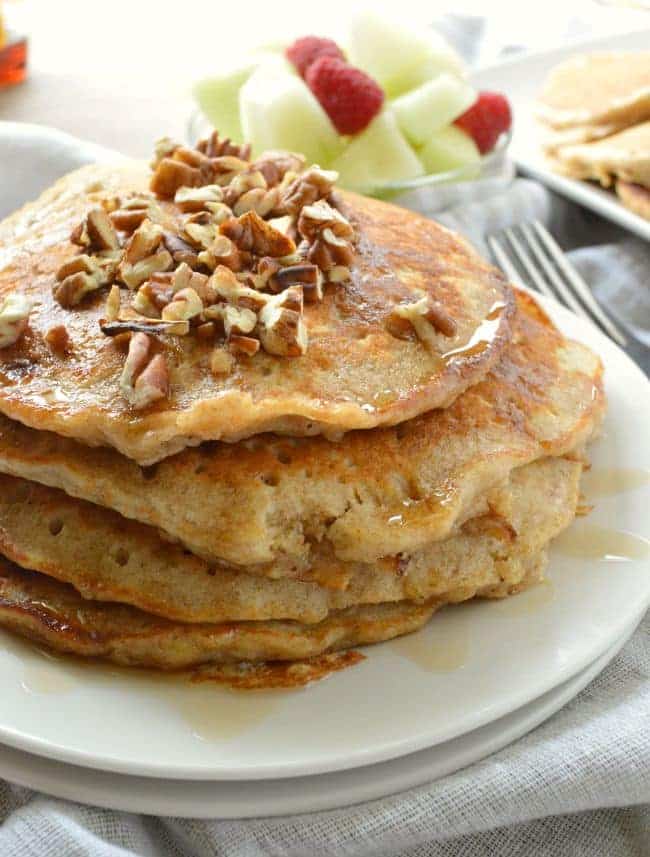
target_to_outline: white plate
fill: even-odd
[[[430,782],[475,762],[511,743],[543,722],[582,690],[613,658],[633,631],[630,627],[620,640],[592,664],[572,678],[520,709],[481,728],[441,745],[393,760],[348,771],[279,780],[226,782],[170,780],[136,777],[78,767],[32,755],[0,745],[0,777],[62,798],[122,811],[179,817],[227,819],[285,815],[330,810],[384,797]]]
[[[605,50],[647,50],[650,40],[650,28],[567,46],[555,50],[536,53],[478,70],[474,76],[479,88],[505,91],[513,106],[515,121],[510,152],[521,171],[543,182],[552,189],[650,241],[650,222],[631,212],[620,203],[614,192],[602,189],[596,183],[576,180],[557,175],[550,170],[541,153],[539,131],[533,118],[533,107],[546,76],[553,66],[576,53]]]
[[[396,641],[367,649],[367,661],[301,692],[240,695],[212,686],[192,686],[177,680],[94,665],[82,666],[50,659],[7,634],[0,634],[0,743],[76,765],[129,774],[180,779],[272,779],[343,770],[388,760],[451,740],[510,713],[578,673],[610,647],[650,603],[647,544],[631,539],[631,546],[640,556],[627,562],[573,557],[554,550],[550,570],[552,585],[539,587],[502,603],[476,602],[443,611],[419,635],[423,648],[433,652],[434,669],[426,670],[404,657],[404,643]],[[605,360],[610,408],[603,439],[593,448],[594,472],[613,467],[650,470],[650,385],[642,373],[627,357],[588,324],[555,305],[546,304],[564,331],[592,345]],[[600,500],[589,520],[576,523],[577,530],[596,524],[650,538],[650,485],[646,484]],[[89,159],[87,145],[47,129],[0,122],[0,151],[13,149],[13,138],[30,137],[25,160],[60,152],[61,172]],[[0,157],[0,175],[5,193],[11,192],[13,173],[5,171]]]
[[[78,765],[131,774],[187,779],[256,779],[290,777],[340,770],[383,761],[448,741],[504,716],[577,674],[614,644],[650,601],[650,580],[648,555],[650,490],[646,474],[650,467],[650,384],[636,365],[591,326],[556,306],[548,307],[565,332],[590,344],[604,358],[610,407],[602,438],[592,449],[594,476],[611,468],[633,469],[646,482],[600,500],[590,518],[577,521],[572,532],[588,533],[581,550],[597,555],[573,556],[554,548],[549,573],[551,583],[502,602],[475,602],[444,610],[419,634],[424,648],[437,653],[438,665],[428,671],[404,657],[404,642],[395,641],[367,649],[367,661],[305,690],[289,692],[236,694],[220,688],[112,669],[53,661],[6,635],[0,638],[0,666],[4,688],[0,698],[0,741],[23,750]],[[632,552],[628,561],[596,558],[600,548],[609,554]],[[603,546],[591,530],[595,525],[613,530]],[[621,546],[617,531],[630,533]]]

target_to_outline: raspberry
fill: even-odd
[[[308,69],[313,62],[321,56],[326,56],[335,57],[339,59],[344,59],[344,55],[336,43],[330,39],[313,36],[306,36],[296,40],[292,45],[287,48],[285,53],[287,58],[295,67],[303,79]]]
[[[380,86],[364,72],[335,57],[322,56],[309,67],[305,80],[340,134],[353,134],[363,130],[380,111],[384,100],[384,93]]]
[[[494,148],[499,136],[510,128],[512,120],[511,108],[505,96],[499,93],[488,91],[479,92],[478,98],[468,110],[455,120],[455,124],[471,136],[482,154],[484,154]]]

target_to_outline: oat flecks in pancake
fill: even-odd
[[[296,577],[311,566],[312,544],[324,543],[339,560],[373,562],[381,557],[413,551],[444,537],[470,512],[476,498],[507,477],[512,468],[546,455],[562,455],[584,442],[599,422],[604,408],[601,363],[585,346],[565,340],[529,296],[519,295],[520,312],[513,346],[486,380],[466,391],[448,410],[431,412],[395,428],[351,433],[338,445],[320,438],[294,439],[264,436],[234,445],[212,444],[185,451],[146,470],[111,450],[86,448],[68,439],[32,430],[0,416],[0,471],[50,485],[161,529],[207,560],[222,560],[264,575]]]
[[[587,54],[572,57],[554,68],[549,75],[540,97],[537,111],[539,118],[558,129],[579,125],[596,125],[616,123],[620,126],[632,125],[650,118],[650,51],[640,52],[614,52]]]
[[[68,237],[85,213],[106,198],[146,188],[147,176],[145,169],[88,166],[62,179],[39,199],[0,224],[0,297],[16,288],[37,300],[26,333],[14,347],[0,350],[0,411],[26,424],[72,437],[92,445],[107,444],[145,465],[206,439],[235,440],[265,431],[304,435],[322,432],[332,435],[348,430],[402,422],[432,408],[447,406],[463,390],[484,376],[507,342],[513,294],[500,273],[484,261],[459,237],[431,221],[400,208],[347,193],[339,195],[341,208],[357,228],[359,239],[351,283],[328,287],[323,301],[304,307],[310,345],[300,358],[280,358],[259,352],[251,361],[239,360],[232,374],[217,378],[208,371],[213,344],[191,337],[160,337],[171,376],[171,396],[136,413],[120,394],[118,383],[125,357],[114,341],[100,333],[99,320],[105,313],[105,291],[93,293],[71,311],[59,306],[52,293],[56,270],[76,251]],[[386,318],[394,305],[421,297],[429,294],[458,325],[455,336],[438,335],[433,349],[416,339],[397,339],[386,329]],[[70,355],[55,355],[44,341],[49,329],[65,324],[70,340]],[[166,217],[176,216],[168,203],[160,202]]]
[[[416,630],[424,625],[442,602],[419,603],[405,602],[351,608],[336,612],[320,623],[313,625],[276,621],[185,625],[149,615],[134,608],[117,604],[84,601],[73,588],[36,573],[26,571],[0,558],[0,626],[60,652],[104,659],[123,665],[175,670],[211,663],[238,663],[244,661],[300,660],[365,644],[377,643]],[[520,587],[538,581],[546,559],[543,552],[531,558],[521,577]]]
[[[219,622],[229,620],[291,619],[309,623],[322,621],[331,611],[361,604],[437,598],[453,602],[463,600],[494,586],[507,589],[521,578],[521,568],[573,519],[577,502],[581,463],[550,457],[514,470],[510,481],[487,495],[479,515],[467,521],[458,533],[408,556],[388,557],[375,565],[335,562],[317,545],[314,550],[313,562],[326,567],[332,561],[347,583],[342,588],[329,588],[300,580],[273,580],[222,567],[214,568],[178,547],[163,542],[154,529],[129,521],[107,510],[69,497],[60,491],[10,477],[0,477],[0,552],[20,565],[71,584],[87,599],[126,603],[170,619],[193,622]]]
[[[650,187],[650,120],[640,124],[595,142],[561,147],[554,156],[562,172],[575,178],[598,180],[603,186],[610,187],[616,178]]]

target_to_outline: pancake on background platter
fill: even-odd
[[[536,112],[542,127],[542,147],[553,170],[571,178],[597,181],[604,187],[614,187],[621,202],[634,213],[650,220],[650,55],[650,51],[598,53],[576,56],[559,65],[549,74],[538,101]]]

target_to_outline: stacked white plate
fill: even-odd
[[[625,355],[589,325],[555,305],[545,304],[564,332],[590,345],[605,361],[609,409],[602,436],[591,449],[593,468],[585,479],[586,502],[596,504],[592,514],[578,520],[553,548],[547,582],[503,602],[475,602],[444,610],[418,634],[367,649],[365,661],[303,690],[237,693],[215,685],[54,658],[7,634],[0,634],[0,777],[67,798],[128,811],[181,816],[225,818],[287,814],[333,808],[387,795],[447,774],[505,746],[544,720],[575,695],[603,669],[633,631],[650,603],[650,464],[650,383]],[[78,147],[80,163],[89,157],[86,145],[67,139],[61,172],[74,166],[71,148]],[[52,150],[52,138],[41,128],[40,149],[32,139],[31,154]],[[0,150],[6,143],[10,129],[0,127]]]

